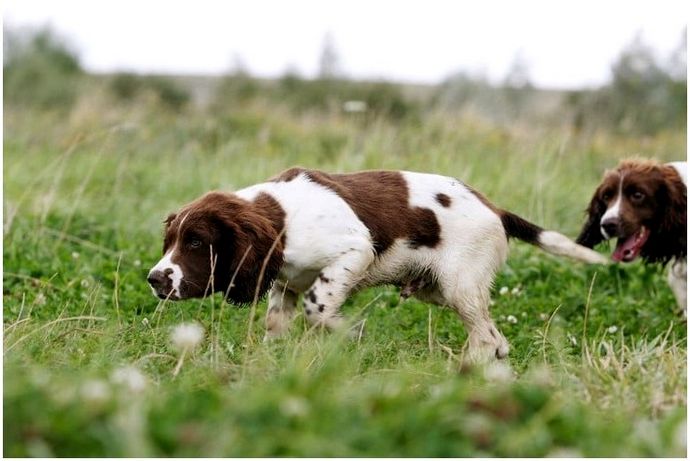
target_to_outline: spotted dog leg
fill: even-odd
[[[374,261],[374,255],[371,248],[361,249],[352,249],[344,254],[331,264],[322,269],[312,285],[304,294],[304,309],[307,320],[313,325],[324,326],[331,330],[337,329],[343,325],[344,320],[339,310],[352,288],[359,282],[369,266]]]
[[[274,283],[269,294],[268,309],[266,315],[266,332],[263,340],[268,340],[279,337],[286,333],[295,314],[298,295],[284,284],[278,281]]]

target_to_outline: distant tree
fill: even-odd
[[[4,50],[3,63],[4,85],[3,92],[5,101],[15,104],[29,105],[44,108],[70,108],[75,99],[83,71],[76,53],[64,40],[48,28],[37,30],[29,29],[15,30],[4,28]]]
[[[325,35],[319,60],[318,76],[322,79],[333,79],[341,76],[341,72],[339,58],[332,35],[330,32]]]
[[[519,52],[516,53],[503,81],[503,93],[511,116],[515,117],[521,115],[530,99],[531,94],[534,88],[531,82],[530,76],[529,65],[523,54]]]
[[[611,67],[611,83],[593,92],[585,91],[573,92],[566,101],[574,111],[574,125],[579,128],[603,126],[625,132],[652,134],[665,129],[674,129],[687,123],[687,79],[685,67],[686,40],[684,35],[679,45],[667,62],[663,62],[655,55],[654,50],[643,41],[642,37],[639,33],[622,51]]]
[[[683,31],[676,49],[671,54],[668,65],[668,71],[672,79],[679,81],[687,81],[687,26]]]

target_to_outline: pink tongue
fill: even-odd
[[[619,241],[615,250],[612,255],[612,260],[619,262],[627,262],[631,261],[637,257],[642,247],[646,240],[646,233],[643,228],[641,231],[631,236],[623,242]]]

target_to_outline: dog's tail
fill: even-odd
[[[546,230],[508,211],[500,210],[499,213],[504,229],[508,238],[512,237],[537,246],[549,253],[561,256],[567,256],[577,260],[589,263],[608,264],[608,258],[590,249],[576,243],[564,235],[554,231]]]

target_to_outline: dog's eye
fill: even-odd
[[[636,191],[631,194],[631,200],[636,202],[640,202],[641,201],[645,198],[645,194],[644,193],[639,191]]]
[[[603,200],[608,201],[612,198],[613,194],[611,191],[605,191],[604,193],[603,191],[602,198]]]
[[[198,248],[202,246],[202,241],[198,239],[192,239],[191,241],[190,239],[189,246],[191,248]]]

